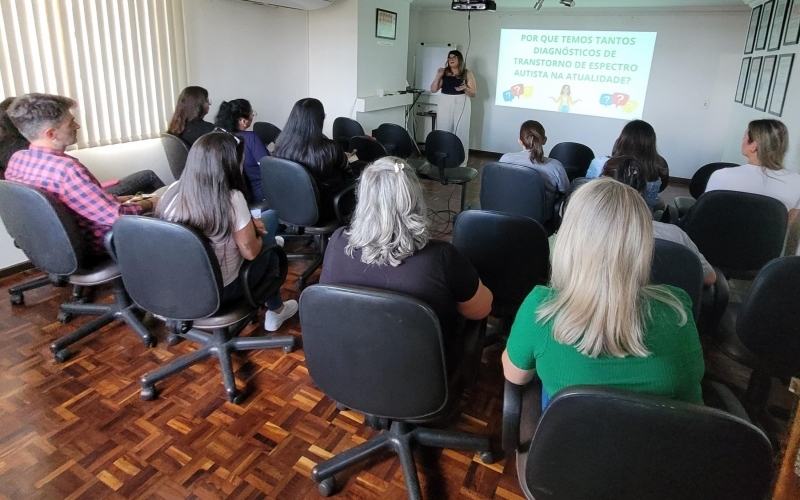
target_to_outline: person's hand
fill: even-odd
[[[260,235],[266,235],[267,231],[263,222],[263,221],[254,218],[253,223],[256,229],[257,234]]]
[[[129,195],[128,195],[126,196],[117,196],[116,198],[119,203],[124,203],[134,197]]]
[[[445,69],[446,68],[442,67],[438,69],[437,74],[437,78],[441,78],[444,74]]]
[[[346,154],[348,158],[348,160],[353,159],[351,158],[356,157],[357,149],[353,149],[352,151],[348,152],[346,152]]]
[[[143,213],[150,212],[154,210],[156,204],[157,198],[150,198],[135,202],[131,202],[139,206]]]
[[[466,84],[463,84],[455,88],[455,90],[460,91],[464,91],[468,88]]]

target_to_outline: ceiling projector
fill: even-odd
[[[473,10],[480,11],[496,11],[496,4],[494,0],[453,0],[451,6],[451,10],[462,11],[469,11]]]

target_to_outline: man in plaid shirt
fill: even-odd
[[[16,152],[9,161],[5,174],[6,180],[21,183],[53,194],[67,207],[75,213],[79,228],[90,245],[90,249],[97,255],[105,255],[104,238],[119,215],[136,214],[153,210],[156,198],[134,203],[122,203],[123,199],[119,199],[105,192],[95,177],[75,158],[65,154],[66,148],[77,142],[77,132],[79,128],[71,111],[77,104],[74,100],[62,96],[32,93],[17,98],[6,112],[8,116],[24,137],[30,141],[29,149]]]

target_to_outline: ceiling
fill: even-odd
[[[596,8],[641,9],[666,8],[670,9],[683,8],[703,9],[714,8],[747,8],[747,0],[575,0],[575,6],[570,9],[585,11]],[[536,0],[496,0],[498,10],[509,9],[532,9]],[[412,8],[428,8],[445,9],[449,8],[450,0],[413,0]],[[551,11],[557,9],[568,9],[560,4],[558,0],[544,0],[543,10]]]

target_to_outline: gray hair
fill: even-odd
[[[353,249],[361,249],[361,261],[370,264],[398,266],[404,259],[425,246],[430,238],[426,205],[424,201],[422,188],[416,175],[408,163],[398,157],[384,157],[370,164],[362,173],[359,182],[357,194],[357,205],[350,226],[346,233],[349,239],[345,252],[352,257]]]
[[[16,98],[9,108],[6,114],[24,137],[30,141],[38,140],[44,129],[51,127],[56,127],[62,123],[71,109],[77,106],[77,102],[70,98],[58,95],[35,93],[30,93]]]

